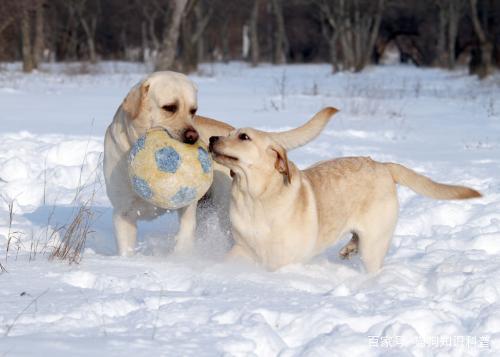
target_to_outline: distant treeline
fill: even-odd
[[[417,65],[453,68],[458,64],[468,65],[471,72],[485,78],[500,62],[500,0],[0,0],[0,61],[22,60],[24,70],[28,72],[44,61],[96,61],[113,59],[150,62],[157,69],[174,69],[186,72],[195,71],[199,62],[214,61],[245,60],[256,66],[261,62],[283,63],[330,62],[334,71],[361,71],[367,64],[388,61],[412,62]]]

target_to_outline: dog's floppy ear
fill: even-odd
[[[149,84],[147,84],[143,81],[132,88],[124,100],[122,106],[123,110],[133,119],[134,119],[139,115],[144,97],[146,96],[149,90]]]
[[[287,155],[286,151],[281,145],[275,144],[270,146],[270,149],[276,154],[275,169],[286,177],[286,181],[289,185],[291,182],[291,177]]]

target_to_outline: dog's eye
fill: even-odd
[[[174,113],[176,112],[178,108],[177,109],[177,105],[173,104],[169,105],[166,105],[162,107],[162,109],[168,112]]]
[[[193,115],[195,115],[196,111],[197,113],[197,108],[193,108],[190,110],[190,114]]]
[[[251,140],[249,136],[247,134],[243,133],[242,132],[239,136],[239,139],[242,140]]]

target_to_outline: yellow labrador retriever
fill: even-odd
[[[133,253],[136,242],[138,220],[150,220],[164,213],[165,211],[148,203],[134,193],[128,179],[127,157],[131,147],[139,137],[152,127],[162,127],[168,131],[173,138],[186,143],[194,143],[199,139],[208,144],[209,137],[216,135],[226,135],[234,129],[230,125],[211,119],[195,115],[197,108],[197,91],[195,85],[183,74],[165,71],[152,74],[132,88],[118,109],[106,132],[104,144],[104,173],[107,193],[113,207],[113,223],[119,255],[129,255]],[[217,163],[214,167],[214,182],[210,190],[213,204],[220,211],[219,216],[228,216],[230,183],[229,170]],[[176,252],[186,252],[190,250],[193,243],[196,225],[196,203],[180,210],[180,224],[176,239]],[[320,133],[326,122],[314,117],[310,122],[303,126],[300,135],[292,134],[297,139],[288,141],[287,149],[291,149],[307,143]]]
[[[107,129],[104,144],[104,172],[107,194],[113,206],[113,222],[119,255],[131,255],[136,245],[137,221],[153,219],[166,211],[156,207],[143,200],[133,192],[128,177],[127,156],[131,147],[139,137],[152,127],[164,127],[172,137],[182,142],[193,144],[199,139],[207,142],[210,135],[224,135],[234,129],[229,125],[212,119],[196,116],[197,106],[197,91],[195,85],[183,74],[165,71],[152,74],[132,88],[116,112],[112,122]],[[189,250],[193,240],[196,223],[196,203],[180,210],[180,228],[176,238],[178,251]],[[223,172],[228,171],[218,165],[214,168]]]
[[[227,137],[210,137],[210,149],[216,161],[228,167],[233,173],[230,216],[235,243],[228,257],[244,257],[273,270],[290,263],[303,262],[325,250],[347,233],[353,233],[353,238],[341,251],[341,256],[347,257],[359,249],[361,257],[368,272],[377,271],[382,265],[391,240],[398,216],[398,204],[396,184],[402,184],[423,195],[437,199],[463,199],[481,196],[479,192],[466,187],[437,183],[399,164],[376,162],[369,158],[359,157],[342,158],[318,163],[302,171],[289,161],[284,146],[287,138],[277,133],[267,133],[252,129],[240,129],[231,132]],[[325,108],[318,114],[328,118],[338,111],[333,108]]]

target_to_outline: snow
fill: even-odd
[[[180,258],[169,254],[178,222],[174,213],[150,223],[140,223],[138,254],[130,258],[117,257],[111,226],[111,209],[105,193],[101,169],[104,131],[129,88],[148,71],[142,65],[113,62],[91,67],[80,64],[50,65],[31,75],[21,74],[19,64],[4,64],[0,76],[0,262],[9,272],[0,274],[0,356],[63,355],[274,356],[487,355],[496,356],[500,350],[500,74],[481,82],[463,70],[447,71],[390,65],[369,68],[360,74],[340,73],[331,76],[329,65],[260,66],[252,69],[241,63],[203,65],[199,74],[191,76],[199,88],[199,113],[218,118],[239,127],[250,126],[268,130],[281,130],[298,126],[324,106],[331,105],[341,110],[317,140],[289,154],[301,168],[331,157],[357,155],[402,163],[438,181],[468,185],[480,190],[486,197],[469,201],[436,201],[422,197],[405,188],[399,188],[400,218],[384,267],[375,275],[366,274],[358,257],[346,262],[337,257],[340,244],[306,264],[288,266],[272,273],[254,267],[225,263],[222,257],[228,243],[210,235],[201,237],[193,257]],[[55,240],[61,236],[58,228],[70,222],[80,204],[90,201],[94,215],[83,259],[79,264],[47,259]],[[9,224],[9,205],[12,201],[14,214]]]

